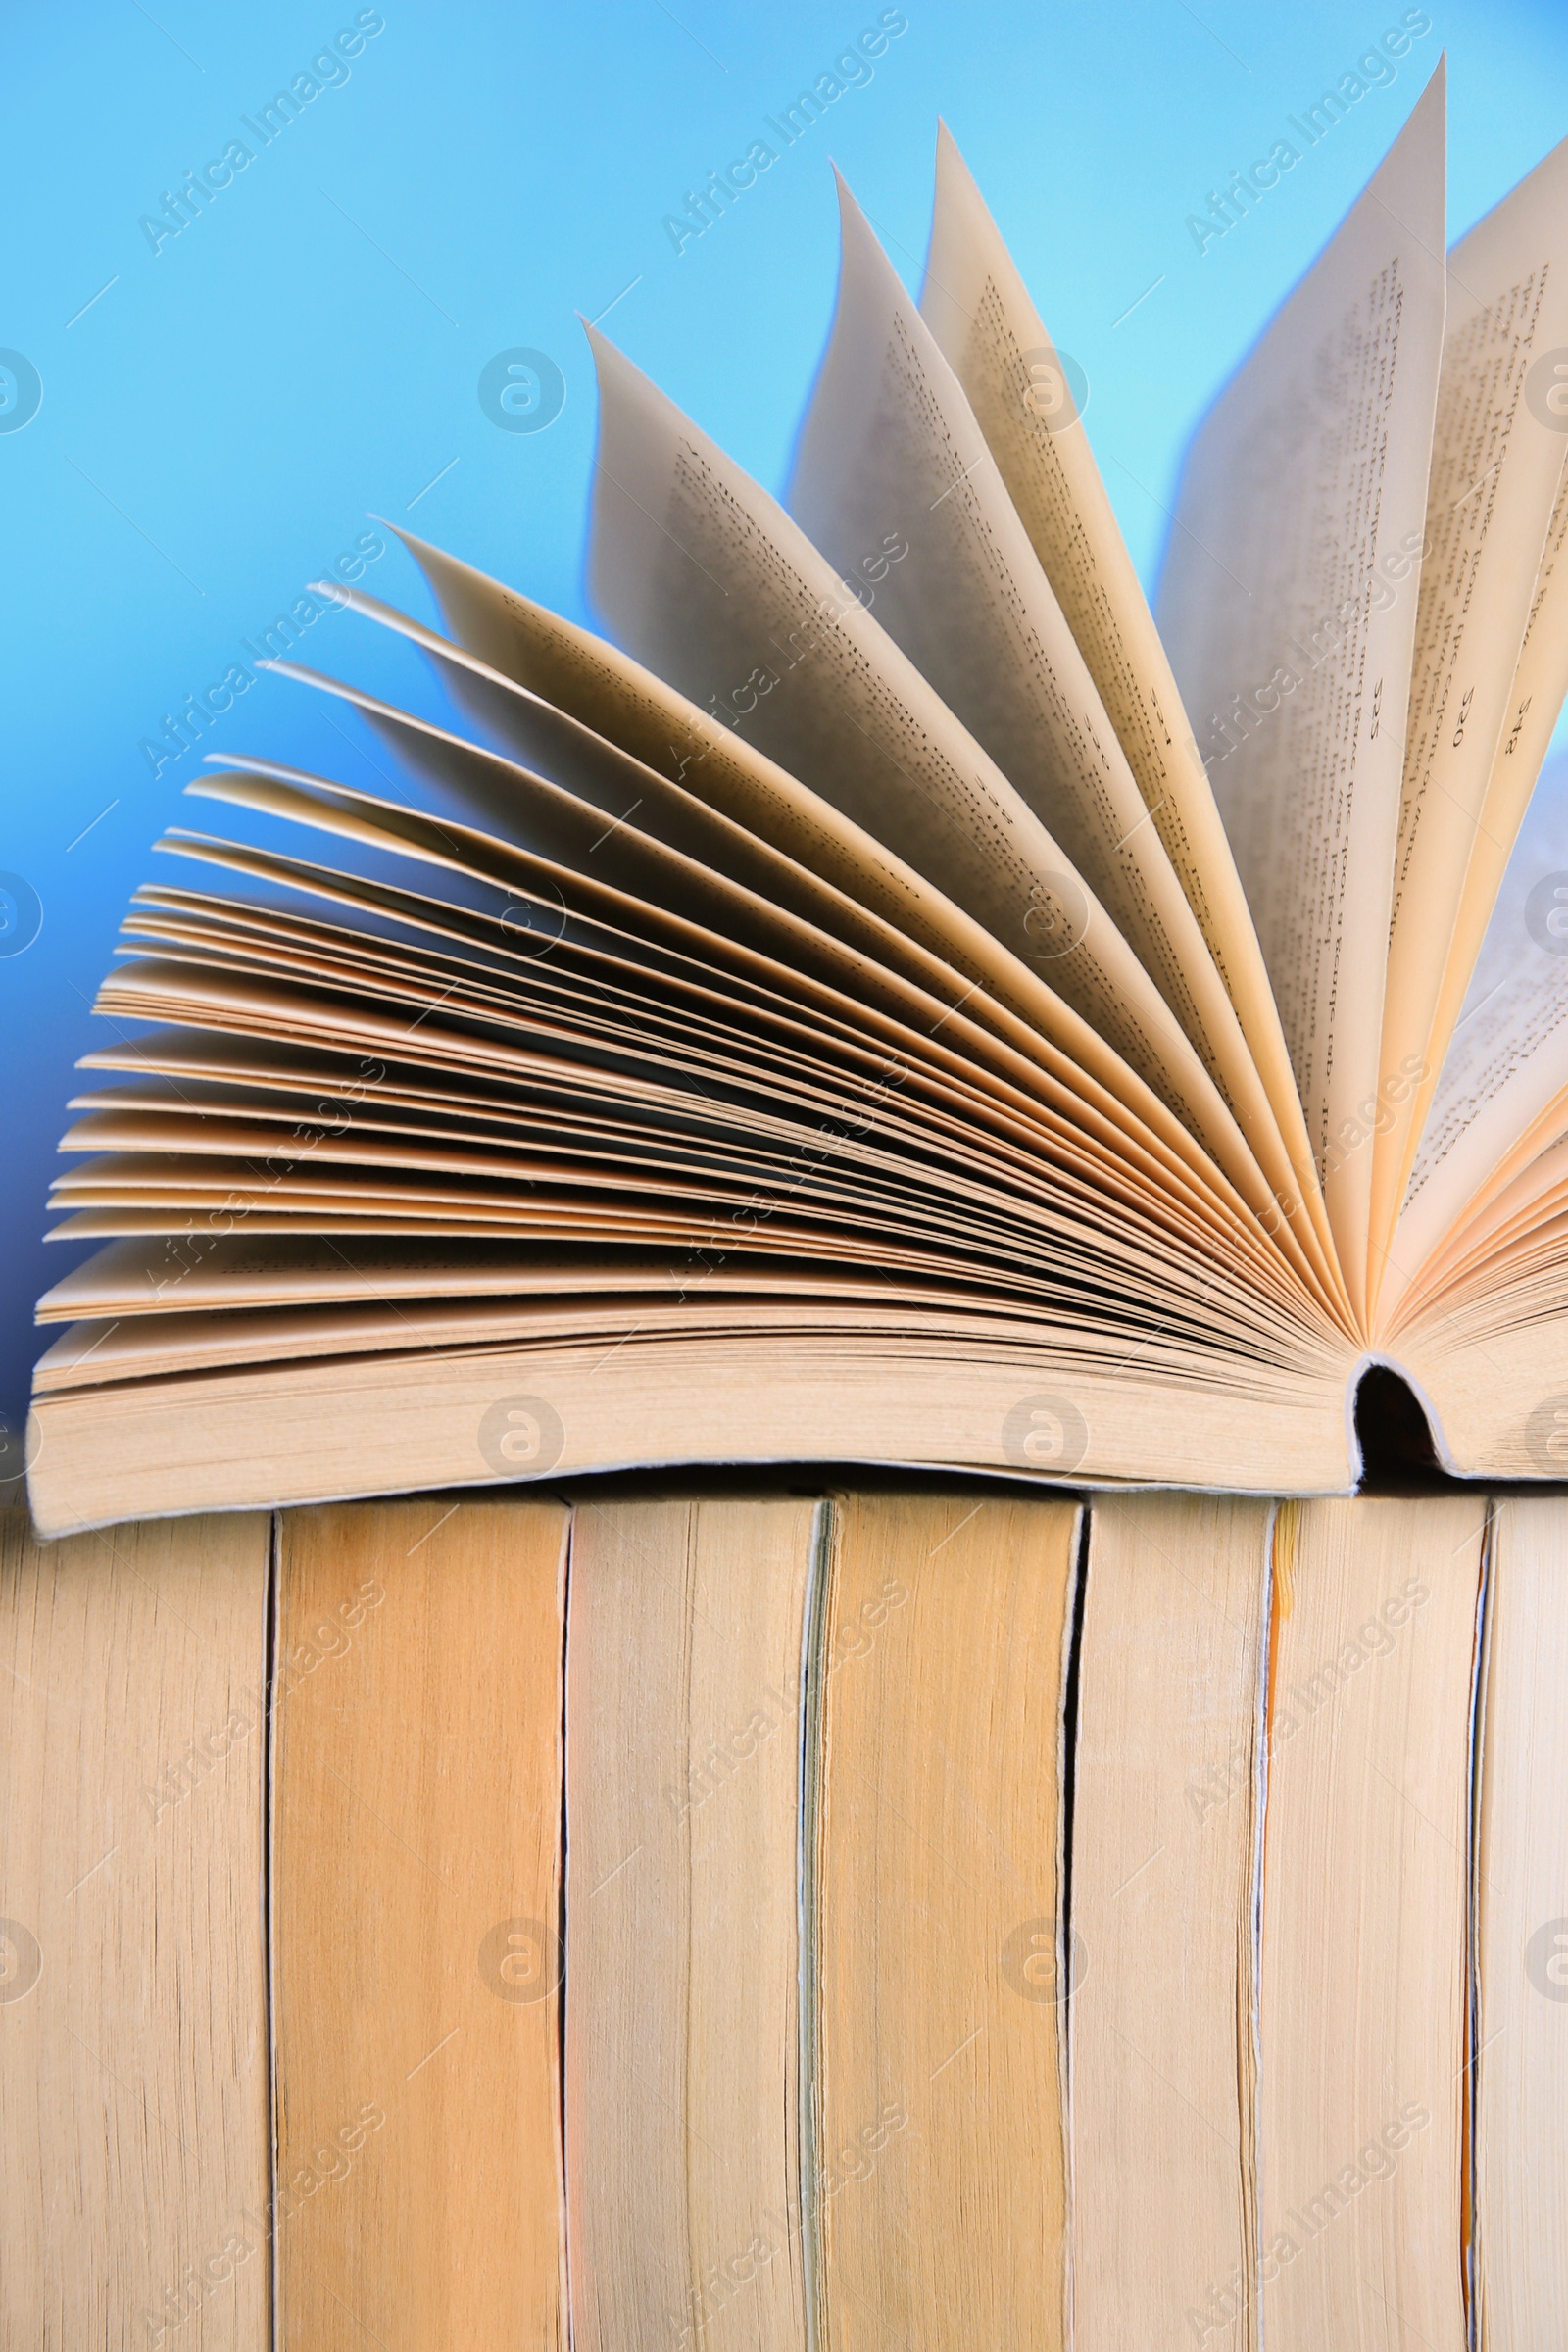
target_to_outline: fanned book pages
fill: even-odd
[[[1441,66],[1377,174],[1198,429],[1184,467],[1155,624],[1117,530],[1065,368],[948,133],[941,132],[927,283],[916,307],[846,190],[839,305],[781,508],[603,339],[589,583],[606,640],[404,533],[451,632],[443,637],[355,589],[331,593],[431,663],[458,715],[450,728],[282,662],[368,722],[389,781],[372,793],[256,757],[227,760],[190,787],[216,826],[170,832],[168,877],[138,892],[99,1007],[114,1023],[65,1142],[58,1238],[105,1245],[41,1301],[62,1333],[38,1366],[30,1495],[41,1527],[682,1460],[859,1459],[1268,1493],[1345,1490],[1358,1470],[1352,1396],[1368,1363],[1396,1366],[1420,1397],[1446,1467],[1465,1475],[1559,1476],[1568,1434],[1568,804],[1536,786],[1568,675],[1568,142],[1444,258],[1445,91]]]

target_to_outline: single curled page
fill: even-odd
[[[1567,415],[1550,404],[1568,395],[1568,377],[1551,373],[1568,340],[1568,142],[1563,142],[1453,249],[1448,268],[1447,320],[1435,431],[1390,941],[1382,1060],[1385,1073],[1408,1059],[1421,1061],[1430,1080],[1448,1044],[1436,1025],[1446,969],[1474,875],[1473,932],[1481,928],[1528,800],[1531,781],[1517,754],[1498,770],[1498,750],[1514,722],[1514,687],[1528,629],[1536,640],[1533,660],[1561,674],[1555,643],[1564,618],[1556,596],[1531,620],[1563,466]],[[1396,1215],[1420,1128],[1405,1116],[1381,1133],[1374,1152],[1373,1254]],[[1456,972],[1448,1017],[1464,977]]]
[[[1347,1283],[1364,1315],[1386,951],[1432,431],[1445,320],[1445,79],[1441,65],[1378,172],[1199,428],[1187,460],[1157,603],[1160,627],[1233,845],[1279,1006]]]
[[[1535,787],[1568,685],[1568,475],[1565,471],[1557,496],[1531,612],[1466,873],[1462,900],[1433,1020],[1427,1074],[1410,1105],[1404,1159],[1412,1164],[1425,1133],[1435,1092],[1459,1021],[1524,809]],[[1392,1260],[1384,1267],[1383,1280],[1402,1296],[1404,1279]],[[1564,408],[1564,429],[1568,435],[1568,405]]]
[[[600,334],[590,332],[600,375],[601,422],[589,570],[592,597],[621,644],[716,717],[732,725],[926,875],[1050,983],[1191,1129],[1262,1218],[1282,1224],[1273,1192],[1229,1108],[1152,980],[1065,852],[865,607],[873,583],[843,580],[786,514]]]
[[[1568,1112],[1558,1115],[1568,1095],[1568,760],[1558,760],[1544,779],[1517,840],[1436,1092],[1392,1247],[1383,1303],[1388,1314],[1480,1192],[1500,1186],[1568,1123]]]
[[[1328,1230],[1315,1165],[1283,1030],[1232,849],[1168,660],[1094,458],[1070,375],[949,131],[940,125],[931,243],[920,312],[966,396],[1004,487],[1080,650],[1161,842],[1233,1004],[1311,1219],[1326,1246]]]
[[[1299,1182],[1231,1001],[1083,657],[998,471],[963,391],[858,208],[840,181],[843,244],[839,301],[826,356],[802,433],[787,503],[815,545],[845,577],[863,576],[870,548],[875,616],[1069,855],[1157,986],[1233,1110],[1287,1214],[1300,1217]]]
[[[1566,462],[1538,576],[1535,597],[1466,873],[1463,896],[1434,1024],[1435,1042],[1446,1052],[1465,997],[1521,821],[1539,778],[1568,687],[1568,466]],[[1568,462],[1568,366],[1563,367],[1563,451]]]

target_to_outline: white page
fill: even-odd
[[[1548,768],[1517,837],[1460,1019],[1443,1068],[1392,1248],[1383,1308],[1388,1316],[1425,1259],[1441,1247],[1472,1198],[1568,1089],[1568,757]]]
[[[881,623],[1068,853],[1158,987],[1233,1109],[1279,1197],[1295,1206],[1299,1183],[1229,997],[1081,653],[996,467],[961,387],[841,180],[843,254],[838,307],[828,350],[801,437],[788,502],[796,518],[844,578],[865,577],[862,551],[901,547],[897,563],[873,553],[866,597]]]
[[[1049,981],[1198,1136],[1259,1213],[1279,1223],[1271,1190],[1209,1075],[1143,968],[1064,852],[989,758],[789,516],[605,339],[590,330],[600,375],[601,424],[589,567],[591,594],[619,640],[646,664],[755,742],[927,876]]]
[[[1444,325],[1445,79],[1441,65],[1381,169],[1199,428],[1188,457],[1159,594],[1159,624],[1230,834],[1274,988],[1348,1284],[1364,1303],[1385,962],[1430,450]]]
[[[1448,316],[1439,398],[1413,673],[1384,1020],[1383,1068],[1412,1055],[1437,1064],[1448,1043],[1435,1025],[1473,859],[1479,898],[1469,926],[1472,949],[1528,800],[1530,778],[1496,765],[1514,711],[1514,686],[1562,473],[1565,425],[1544,408],[1542,373],[1568,342],[1568,142],[1562,143],[1453,249],[1448,268]],[[1375,1154],[1374,1242],[1388,1235],[1416,1140],[1408,1114],[1379,1136]],[[1535,657],[1552,670],[1562,609],[1553,599],[1540,616]],[[1465,975],[1448,991],[1451,1019]]]

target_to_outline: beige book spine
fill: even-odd
[[[720,2342],[758,2352],[806,2352],[805,2247],[801,2217],[798,1857],[803,1624],[817,1549],[818,1504],[807,1498],[584,1500],[575,1508],[567,1643],[567,1967],[565,2098],[572,2331],[581,2352],[686,2352]]]
[[[75,2352],[88,2345],[261,2352],[270,2344],[271,2283],[261,2227],[270,2172],[263,1899],[265,1642],[270,1523],[261,1517],[154,1522],[41,1547],[19,1510],[0,1514],[0,2346],[7,2352]]]
[[[1091,1516],[1076,1721],[1071,1908],[1080,1966],[1071,2005],[1074,2352],[1122,2352],[1222,2323],[1207,2340],[1238,2352],[1258,2342],[1251,2283],[1256,2270],[1256,1911],[1262,1792],[1262,1682],[1266,1648],[1272,1506],[1254,1501],[1149,1496],[1097,1500]],[[1140,2258],[1127,2260],[1127,2222],[1140,2216]]]
[[[363,2341],[400,2352],[457,2343],[472,2352],[564,2345],[559,2051],[562,1639],[566,1512],[558,1501],[421,1501],[291,1513],[282,1520],[276,1628],[272,1814],[272,1976],[275,2039],[277,2346],[303,2351]]]
[[[821,2352],[877,2352],[886,2343],[1029,2344],[1043,2352],[1067,2340],[1062,2002],[1068,1980],[1061,1931],[1061,1717],[1067,1629],[1081,1513],[1068,1502],[850,1496],[839,1504],[823,1642],[822,1748],[816,1844],[816,2145],[810,2195],[818,2256]]]
[[[1564,1792],[1568,1788],[1568,1720],[1562,1696],[1568,1676],[1568,1503],[1558,1496],[1500,1501],[1494,1515],[1477,1824],[1476,1899],[1477,1949],[1475,2225],[1479,2322],[1484,2343],[1510,2352],[1552,2342],[1568,2310],[1568,2240],[1561,2223],[1568,2199],[1568,1873],[1564,1859]]]
[[[1258,2288],[1264,2341],[1280,2352],[1330,2344],[1466,2352],[1464,2172],[1471,1710],[1486,1508],[1483,1498],[1286,1503],[1276,1523],[1261,1942],[1259,2118],[1260,2210]]]

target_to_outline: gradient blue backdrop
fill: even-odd
[[[1450,231],[1461,232],[1568,129],[1568,13],[1561,0],[1433,0],[1433,28],[1241,225],[1200,255],[1184,220],[1402,16],[1402,0],[1322,0],[1310,9],[1159,0],[1100,7],[908,0],[906,31],[718,224],[677,253],[662,222],[710,170],[739,155],[881,10],[877,0],[745,7],[732,0],[581,0],[574,7],[388,0],[359,56],[179,234],[153,248],[139,220],[235,137],[362,10],[338,0],[279,0],[242,10],[200,0],[97,0],[0,20],[9,237],[0,342],[37,368],[43,401],[24,429],[0,432],[0,501],[10,597],[0,644],[5,736],[0,867],[24,874],[42,900],[43,928],[25,953],[0,957],[7,1143],[0,1206],[0,1411],[24,1408],[36,1294],[82,1253],[39,1239],[74,1058],[94,1041],[89,1004],[157,831],[199,812],[179,798],[204,750],[252,750],[374,785],[354,720],[268,678],[154,779],[142,746],[381,514],[577,615],[595,399],[577,311],[604,325],[761,481],[778,489],[833,303],[837,227],[829,157],[839,162],[911,284],[924,255],[937,113],[946,114],[1057,338],[1089,374],[1088,426],[1137,563],[1153,576],[1181,447],[1197,416],[1375,166],[1446,46],[1450,64]],[[484,363],[514,345],[554,355],[567,397],[547,431],[500,431],[476,397]],[[304,659],[410,699],[432,692],[363,623],[329,612],[310,629]],[[389,548],[365,584],[433,618],[409,560]]]

